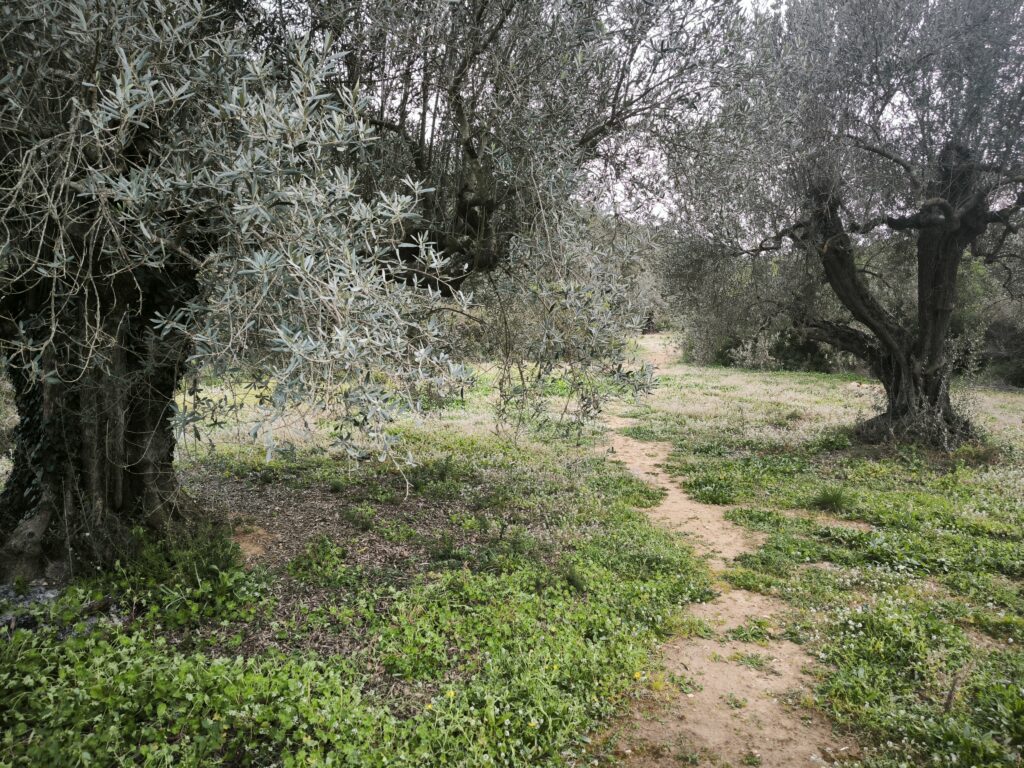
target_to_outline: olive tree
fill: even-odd
[[[472,273],[493,268],[509,254],[513,238],[551,201],[544,195],[560,180],[558,193],[566,197],[579,193],[579,171],[585,168],[592,186],[601,178],[636,176],[648,158],[642,152],[673,136],[717,86],[744,22],[736,0],[409,0],[340,0],[327,4],[285,0],[272,6],[257,4],[245,13],[262,45],[274,51],[284,30],[297,27],[332,36],[343,63],[342,79],[374,105],[370,119],[381,135],[374,149],[381,160],[383,185],[406,176],[421,179],[431,191],[422,197],[423,235],[451,258],[450,282],[455,286]]]
[[[773,258],[815,272],[819,279],[792,296],[791,312],[808,335],[863,359],[885,387],[886,409],[868,431],[877,434],[911,434],[946,446],[972,433],[971,425],[950,403],[951,366],[949,342],[962,264],[969,258],[996,264],[1005,256],[1006,237],[1017,230],[1024,194],[1024,7],[1012,0],[935,0],[893,3],[870,0],[800,0],[759,16],[742,85],[727,98],[717,121],[716,146],[707,156],[677,164],[680,179],[708,178],[707,198],[690,203],[688,221],[737,259]]]
[[[369,185],[387,189],[406,176],[422,179],[429,191],[420,197],[421,227],[408,238],[433,244],[446,257],[447,269],[433,284],[439,291],[467,290],[482,309],[471,331],[498,360],[505,414],[519,422],[527,410],[542,416],[543,401],[531,395],[550,391],[548,376],[570,383],[570,411],[580,417],[597,408],[595,375],[611,372],[626,386],[642,385],[642,377],[623,375],[627,337],[638,330],[644,316],[630,272],[652,252],[631,226],[663,181],[650,168],[662,166],[665,153],[680,151],[695,118],[733,65],[732,52],[746,23],[737,0],[411,0],[341,0],[327,4],[284,0],[273,5],[255,4],[244,13],[258,44],[273,52],[284,29],[303,28],[315,36],[330,34],[345,66],[339,77],[372,105],[369,119],[379,133]]]
[[[445,353],[439,314],[462,307],[460,296],[445,297],[401,278],[411,267],[428,276],[444,270],[443,258],[425,245],[397,256],[417,218],[421,187],[409,181],[403,191],[364,194],[357,180],[371,158],[375,135],[365,116],[367,105],[336,81],[342,65],[330,52],[329,41],[287,40],[274,63],[255,54],[229,21],[199,0],[15,0],[0,9],[0,345],[19,411],[13,467],[0,498],[0,576],[35,576],[45,557],[110,562],[135,526],[159,531],[187,509],[173,470],[176,427],[198,415],[183,411],[176,396],[183,377],[210,370],[258,381],[275,407],[314,402],[329,417],[387,447],[383,427],[412,384],[450,382],[461,374]]]

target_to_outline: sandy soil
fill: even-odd
[[[690,613],[706,620],[717,630],[715,639],[679,638],[667,642],[660,651],[667,671],[694,681],[697,689],[685,694],[675,687],[645,696],[635,708],[614,727],[608,737],[622,765],[634,767],[693,765],[725,766],[755,765],[779,767],[824,765],[856,757],[860,753],[852,742],[836,733],[820,714],[802,705],[811,690],[813,662],[802,647],[779,638],[761,645],[726,639],[727,631],[758,617],[777,625],[787,606],[782,601],[719,584],[720,595],[710,603],[694,606]],[[615,415],[608,416],[609,453],[637,475],[667,491],[663,502],[648,513],[659,524],[683,533],[708,560],[713,571],[720,571],[731,559],[758,546],[758,538],[722,517],[727,508],[703,504],[690,499],[661,467],[671,450],[670,444],[647,443],[628,438],[617,431],[634,421]],[[642,340],[643,355],[662,373],[672,373],[673,357],[667,338],[649,335]],[[738,662],[737,655],[754,653],[770,658],[768,669],[758,670]]]

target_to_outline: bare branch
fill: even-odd
[[[764,239],[755,247],[738,251],[736,255],[750,255],[760,253],[780,250],[784,240],[789,239],[795,242],[801,242],[805,234],[808,222],[800,221],[791,226],[784,229],[772,236]]]
[[[911,163],[897,155],[895,152],[869,142],[853,134],[847,133],[846,138],[850,139],[857,147],[871,153],[890,161],[900,167],[905,173],[913,188],[917,191],[923,190],[923,185],[916,175],[914,167]]]
[[[865,361],[873,361],[879,353],[877,342],[870,334],[849,325],[824,319],[805,320],[800,328],[808,338],[827,343],[843,351],[848,352]]]

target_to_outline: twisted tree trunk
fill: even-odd
[[[956,295],[959,268],[965,253],[985,230],[991,218],[971,154],[961,147],[951,146],[944,151],[936,175],[926,190],[931,196],[913,216],[885,220],[889,229],[916,231],[917,285],[917,326],[907,327],[878,301],[862,278],[856,260],[855,246],[840,217],[840,200],[833,183],[825,182],[811,189],[808,221],[803,239],[818,255],[830,287],[855,320],[867,330],[834,323],[813,323],[818,338],[864,359],[886,390],[886,412],[862,426],[866,436],[876,438],[894,434],[948,447],[973,434],[971,423],[954,408],[950,396],[952,366],[946,352]]]

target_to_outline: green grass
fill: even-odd
[[[855,501],[845,487],[841,485],[830,485],[823,487],[817,491],[810,501],[809,506],[814,509],[835,515],[850,514],[854,509]]]
[[[189,467],[193,482],[240,482],[258,495],[260,485],[277,484],[345,506],[338,519],[349,535],[312,537],[287,562],[271,570],[244,571],[222,535],[202,535],[173,547],[157,544],[116,578],[81,582],[50,607],[37,609],[42,627],[17,631],[0,643],[0,764],[16,766],[140,765],[155,766],[277,765],[314,766],[563,765],[582,750],[581,739],[627,701],[629,690],[649,667],[656,642],[678,625],[681,606],[710,596],[708,571],[677,538],[652,526],[640,508],[656,503],[661,495],[611,463],[556,443],[520,445],[439,428],[405,428],[402,434],[422,462],[402,475],[394,468],[365,464],[356,468],[325,453],[298,452],[266,464],[248,450],[226,448]],[[115,595],[119,619],[84,620],[81,607],[102,594]],[[385,567],[366,555],[399,546],[404,555]]]
[[[767,644],[773,637],[773,632],[771,623],[767,619],[759,618],[752,618],[746,623],[736,627],[726,632],[726,637],[731,640],[734,640],[746,643]]]
[[[709,639],[715,637],[715,632],[710,623],[703,619],[688,614],[684,614],[679,617],[673,625],[672,630],[673,636],[684,638],[695,638]]]
[[[708,371],[694,371],[668,385],[684,399],[670,408],[649,407],[629,433],[639,439],[670,441],[674,447],[667,467],[697,500],[730,506],[724,517],[764,536],[762,546],[737,558],[723,576],[731,586],[785,598],[794,610],[786,625],[776,628],[753,621],[726,634],[730,639],[761,643],[774,633],[804,643],[823,666],[816,700],[833,720],[854,730],[869,749],[866,760],[872,766],[918,765],[1020,767],[1024,752],[1024,438],[1019,431],[998,433],[986,443],[967,446],[948,457],[909,447],[864,447],[851,438],[850,426],[865,414],[848,401],[864,397],[843,377]],[[733,659],[749,666],[761,663],[756,654]],[[1020,410],[1024,396],[1011,402]],[[742,394],[760,390],[760,398]]]
[[[742,653],[738,652],[731,655],[728,659],[744,666],[762,672],[772,672],[772,659],[764,654],[750,653]]]

